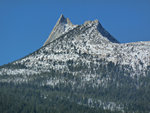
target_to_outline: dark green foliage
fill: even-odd
[[[118,105],[123,105],[124,111],[129,113],[134,111],[136,113],[148,113],[150,110],[150,71],[149,66],[146,72],[146,77],[138,76],[133,79],[130,74],[133,72],[133,69],[127,65],[123,65],[115,64],[112,62],[107,62],[101,59],[102,60],[95,61],[98,63],[91,62],[87,64],[79,60],[78,61],[68,60],[67,64],[69,71],[63,71],[59,70],[49,69],[49,72],[45,72],[40,74],[32,75],[27,78],[31,80],[27,83],[23,83],[15,85],[11,83],[0,83],[0,113],[60,113],[101,113],[99,112],[106,113],[111,111],[107,111],[100,108],[98,103],[88,104],[88,99],[91,98],[95,100],[100,100],[105,103],[110,102],[114,102]],[[50,85],[46,85],[47,80],[54,80],[57,79],[62,80],[65,82],[60,82],[54,86]],[[8,68],[15,69],[22,68],[27,68],[22,65],[18,64],[19,65],[9,64],[3,67]],[[85,83],[83,73],[84,75],[93,74],[98,76],[92,78],[87,82]],[[102,79],[106,80],[106,84],[98,84],[96,80],[102,80]],[[11,78],[10,75],[4,75],[0,77],[0,79]],[[60,64],[64,64],[64,62],[54,62],[54,65]],[[83,54],[83,57],[88,57],[89,59],[93,56],[87,56]],[[15,74],[14,78],[18,76]],[[76,75],[73,74],[75,71]],[[74,84],[71,83],[74,82]],[[94,106],[94,108],[91,107]]]
[[[18,86],[17,85],[9,84],[0,84],[0,113],[110,113],[110,111],[106,110],[91,108],[71,102],[67,100],[60,98],[62,96],[60,92],[54,91],[51,93],[52,90],[45,88],[28,85],[23,84]],[[47,97],[46,94],[49,94]]]

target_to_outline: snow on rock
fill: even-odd
[[[121,44],[106,31],[97,20],[93,21],[88,21],[86,22],[82,25],[73,25],[70,21],[70,20],[65,18],[62,14],[61,16],[53,30],[50,35],[48,39],[45,43],[43,47],[38,50],[30,55],[24,58],[13,63],[15,65],[19,64],[23,65],[28,69],[16,69],[12,70],[6,68],[0,69],[0,75],[7,74],[13,75],[18,74],[24,74],[28,75],[31,74],[31,75],[43,72],[49,72],[51,68],[52,69],[65,71],[69,71],[67,64],[67,61],[72,60],[73,62],[80,61],[88,65],[92,62],[96,64],[98,64],[96,61],[100,59],[104,59],[108,62],[112,62],[116,64],[123,65],[127,65],[132,67],[133,68],[133,72],[132,77],[134,78],[135,75],[143,75],[144,77],[144,72],[147,68],[147,66],[150,66],[150,42],[141,42],[129,43]],[[85,80],[88,81],[91,79],[85,77]],[[86,55],[86,58],[83,57],[83,55]]]

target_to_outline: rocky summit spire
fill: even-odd
[[[91,26],[95,27],[96,27],[96,28],[101,35],[101,36],[105,38],[111,42],[115,43],[119,43],[120,42],[116,40],[110,33],[106,31],[97,19],[93,21],[85,21],[84,24],[86,26],[93,27]]]
[[[56,24],[49,36],[45,43],[44,42],[44,46],[49,43],[58,38],[62,35],[75,27],[77,26],[75,25],[73,25],[69,19],[70,18],[65,18],[63,15],[62,13]]]
[[[62,23],[66,23],[67,22],[66,19],[62,13],[61,15],[56,24],[56,25]]]
[[[70,18],[65,18],[61,13],[61,15],[52,31],[49,36],[45,43],[44,42],[44,46],[58,38],[62,35],[68,32],[77,26],[78,25],[73,25],[69,19]],[[115,43],[119,43],[120,42],[116,40],[110,33],[106,31],[97,19],[93,21],[87,21],[82,25],[81,25],[82,27],[86,26],[92,29],[93,29],[94,26],[98,32],[99,34],[100,32],[101,38],[102,36],[104,40],[105,39],[111,42]]]

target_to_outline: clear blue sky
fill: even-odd
[[[47,38],[49,34],[54,26],[60,15],[60,14],[64,14],[65,17],[69,17],[73,24],[81,24],[85,22],[83,21],[98,19],[105,29],[111,33],[116,39],[123,43],[129,42],[142,41],[150,41],[150,0],[52,0],[10,0],[0,0],[0,65],[6,64],[13,61],[25,56],[41,47]]]

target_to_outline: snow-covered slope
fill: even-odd
[[[10,70],[4,69],[6,68],[1,69],[0,74],[6,73],[9,74],[15,74],[26,73],[33,74],[47,71],[51,68],[56,68],[65,70],[67,68],[66,64],[53,66],[52,62],[59,62],[57,61],[66,62],[69,60],[73,60],[75,61],[79,59],[84,62],[89,62],[94,60],[95,62],[100,59],[104,59],[108,62],[113,62],[114,64],[127,65],[132,67],[133,71],[131,75],[133,76],[131,77],[137,76],[142,74],[144,77],[144,72],[150,64],[150,42],[144,42],[126,43],[124,44],[118,43],[118,41],[109,34],[101,25],[98,20],[85,22],[83,25],[72,25],[69,20],[64,18],[62,14],[61,16],[52,32],[42,48],[27,57],[17,61],[12,64],[24,64],[28,69],[23,69],[22,71],[14,70]],[[90,59],[84,59],[78,54],[87,54],[92,56],[94,58]]]

